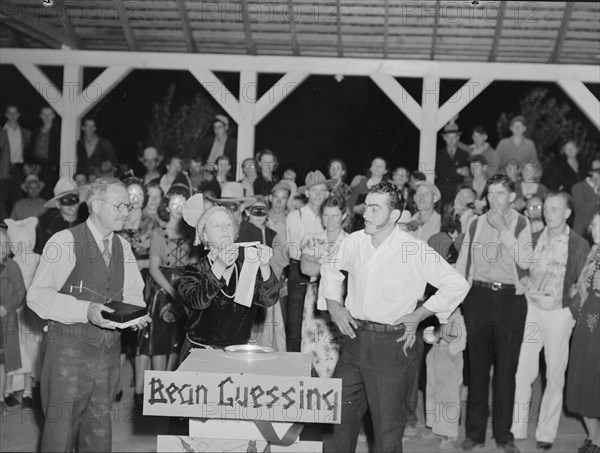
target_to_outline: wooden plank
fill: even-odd
[[[439,76],[428,75],[423,78],[422,95],[422,123],[420,128],[419,155],[419,171],[423,172],[429,182],[433,182],[435,178],[436,151],[437,139],[436,116],[439,103],[439,94],[440,80]]]
[[[291,72],[287,73],[272,86],[256,103],[254,107],[253,121],[256,126],[266,116],[271,112],[298,87],[310,74],[306,71],[302,72]]]
[[[234,121],[239,122],[241,114],[238,101],[236,98],[224,84],[217,78],[213,72],[201,66],[189,66],[189,71]]]
[[[295,8],[295,4],[293,0],[288,0],[288,9],[290,33],[291,40],[292,52],[294,56],[300,56],[300,50],[298,42],[297,35],[296,23],[298,19],[296,15]]]
[[[342,58],[344,55],[343,47],[342,32],[341,8],[340,4],[340,0],[336,0],[336,23],[337,45],[337,49],[338,57]]]
[[[432,60],[435,58],[436,45],[438,38],[438,31],[440,15],[440,0],[436,0],[435,5],[435,15],[433,28],[432,35],[432,40],[430,54],[429,59]]]
[[[437,110],[436,121],[435,125],[438,131],[444,127],[450,120],[458,114],[494,81],[492,77],[482,78],[480,77],[471,79],[466,83],[450,98]]]
[[[506,8],[506,0],[502,0],[500,4],[495,30],[493,44],[487,61],[493,62],[497,60],[499,45],[503,30],[502,31],[503,26]]]
[[[14,65],[18,71],[24,76],[33,87],[55,112],[61,117],[63,113],[63,105],[62,90],[53,83],[36,65],[28,63],[18,63]]]
[[[63,44],[73,48],[77,45],[70,37],[57,28],[43,21],[35,21],[29,20],[26,16],[21,19],[14,15],[9,16],[0,11],[0,23],[10,28],[34,39],[49,47],[60,49]]]
[[[79,117],[83,117],[107,95],[131,72],[131,68],[124,66],[111,66],[106,69],[89,84],[79,95],[76,100],[75,111]]]
[[[69,16],[69,12],[63,0],[54,0],[56,6],[60,11],[61,20],[62,26],[66,34],[71,38],[77,49],[85,49],[85,46],[80,38],[75,31],[75,30]]]
[[[558,63],[559,61],[567,31],[569,26],[569,22],[574,8],[574,3],[570,2],[567,2],[562,21],[556,40],[556,44],[552,54],[548,61],[550,63]]]
[[[256,48],[254,44],[252,33],[252,29],[249,18],[250,10],[249,12],[248,0],[242,0],[242,16],[243,20],[244,32],[246,38],[247,52],[250,55],[256,55]]]
[[[128,11],[124,3],[120,1],[116,2],[119,20],[130,51],[138,51],[139,47],[128,16]]]
[[[389,0],[384,0],[384,39],[383,54],[383,58],[388,58],[389,48]],[[353,32],[352,30],[348,30],[349,33]]]
[[[339,424],[341,416],[341,379],[324,379],[307,377],[260,375],[226,373],[146,371],[144,378],[144,415],[177,416],[229,420],[258,420]]]
[[[185,0],[176,0],[176,4],[183,29],[186,45],[189,52],[194,53],[198,53],[197,45],[193,35],[192,30],[187,12],[187,9]]]
[[[393,76],[378,74],[371,74],[370,77],[373,81],[383,92],[404,114],[418,129],[421,129],[423,119],[422,116],[422,108],[397,80]]]

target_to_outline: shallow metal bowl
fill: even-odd
[[[225,348],[225,352],[233,357],[240,358],[250,359],[261,358],[265,358],[271,355],[275,352],[273,348],[258,345],[254,344],[242,344],[240,345],[235,345],[229,346]]]

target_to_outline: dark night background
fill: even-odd
[[[328,159],[339,156],[347,162],[350,175],[364,172],[373,156],[384,156],[393,168],[402,165],[412,170],[418,167],[419,131],[379,89],[368,77],[346,77],[338,83],[333,76],[310,76],[257,126],[255,150],[266,148],[274,150],[280,159],[279,173],[293,165],[299,174],[298,183],[306,171],[316,168],[325,169]],[[190,73],[181,71],[134,70],[87,115],[96,117],[99,134],[110,138],[122,159],[134,163],[144,140],[151,117],[152,105],[161,100],[171,82],[177,85],[176,102],[184,102],[203,89]],[[597,138],[597,130],[568,98],[557,85],[552,83],[494,82],[462,111],[457,122],[463,131],[462,142],[471,143],[470,130],[479,124],[487,128],[492,147],[499,141],[496,125],[501,112],[515,114],[519,112],[519,103],[534,87],[547,87],[550,95],[571,105],[573,116],[585,123]],[[16,103],[21,109],[21,125],[31,130],[38,126],[39,108],[46,103],[12,65],[0,65],[1,80],[0,107],[3,113],[7,103]],[[466,81],[460,80],[442,80],[440,106]],[[421,102],[421,79],[399,79],[417,102]],[[234,95],[238,95],[239,75],[234,73],[216,73]],[[262,95],[281,75],[263,74],[259,76],[258,94]],[[62,86],[62,67],[44,67],[43,70],[56,85]],[[101,69],[85,69],[83,83],[88,84],[100,73]],[[589,86],[598,97],[598,85]]]

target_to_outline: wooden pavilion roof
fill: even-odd
[[[3,0],[0,9],[0,48],[60,48],[67,45],[70,49],[221,54],[401,59],[488,62],[579,64],[597,65],[600,60],[600,2],[414,1],[380,0],[339,0],[319,1],[297,0],[219,1],[209,0],[53,0],[53,6],[43,6],[51,0]]]

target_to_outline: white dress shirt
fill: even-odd
[[[469,285],[463,277],[425,242],[414,238],[408,233],[396,228],[376,249],[372,243],[372,236],[367,234],[363,230],[353,233],[341,243],[337,258],[324,263],[321,269],[321,281],[319,290],[318,309],[326,310],[326,299],[331,299],[341,303],[342,297],[343,270],[348,271],[348,294],[344,305],[355,319],[370,321],[392,325],[396,325],[401,317],[413,312],[428,283],[437,288],[437,293],[424,302],[424,307],[436,314],[441,323],[445,323],[453,311],[463,300],[469,290]]]
[[[44,248],[40,263],[27,294],[27,302],[30,308],[43,319],[54,320],[65,324],[88,323],[87,313],[90,302],[79,300],[70,295],[59,293],[76,264],[74,245],[74,238],[71,232],[66,229],[53,235]],[[144,283],[130,245],[126,240],[118,235],[111,233],[108,238],[110,248],[113,240],[116,236],[121,241],[124,259],[124,277],[123,302],[134,305],[145,306],[143,295]],[[103,238],[89,218],[86,222],[101,252],[104,250]]]
[[[9,144],[10,152],[10,160],[11,164],[23,163],[23,150],[22,135],[20,127],[13,128],[6,124],[5,123],[4,129],[6,130]]]
[[[307,204],[299,210],[295,210],[289,213],[286,220],[287,250],[290,259],[300,260],[302,246],[304,241],[308,236],[321,234],[325,231],[322,225],[322,221],[319,215],[314,213]]]

